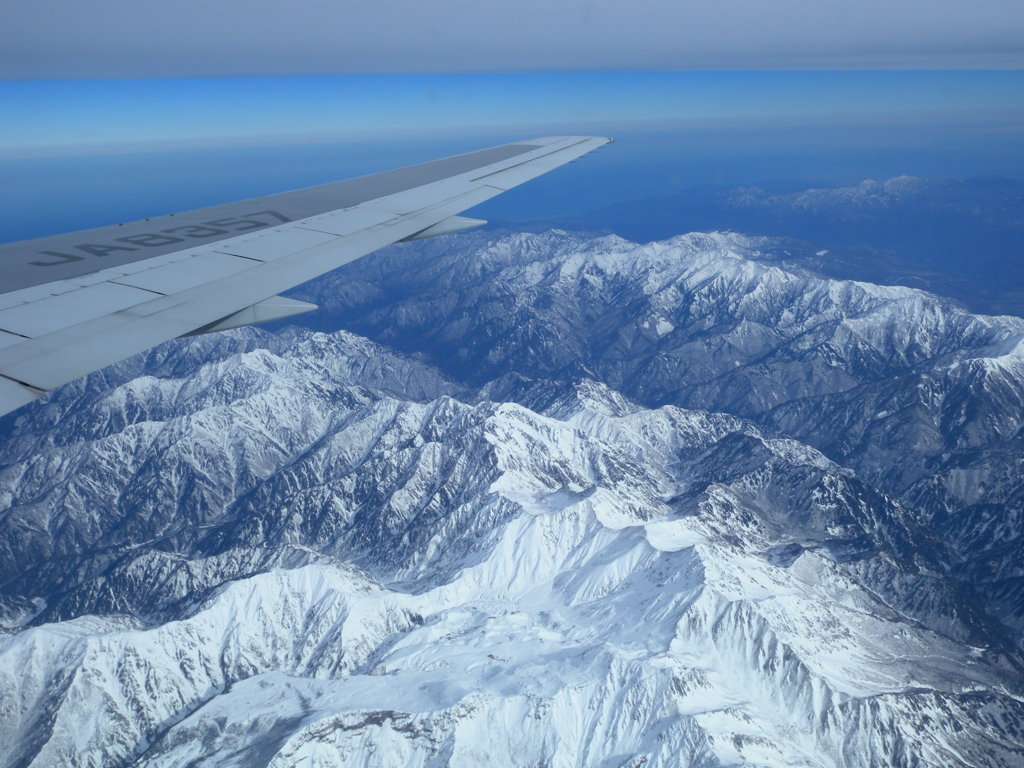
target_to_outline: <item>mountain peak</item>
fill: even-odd
[[[6,628],[0,639],[0,761],[10,764],[211,765],[395,764],[612,765],[825,764],[946,766],[952,753],[982,767],[1009,768],[1024,759],[1020,595],[1019,436],[1024,396],[1015,370],[977,361],[1017,359],[1024,320],[978,316],[920,291],[820,278],[785,266],[790,242],[723,232],[693,233],[650,244],[553,231],[445,238],[388,249],[303,288],[344,331],[244,331],[172,342],[25,409],[0,454],[0,609]]]

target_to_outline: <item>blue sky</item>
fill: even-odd
[[[13,240],[132,219],[325,182],[532,136],[571,133],[612,135],[617,141],[599,153],[490,202],[480,215],[517,220],[589,210],[620,201],[653,197],[704,184],[839,184],[902,174],[955,177],[1000,174],[1024,179],[1024,71],[963,71],[723,72],[627,72],[314,77],[0,81],[0,173],[2,177],[0,239]]]
[[[1009,130],[1024,124],[1024,74],[1020,71],[849,71],[845,72],[639,72],[188,79],[0,82],[4,119],[0,125],[0,156],[195,148],[213,146],[510,135],[540,131],[597,133],[622,130],[804,125],[843,126],[884,123],[974,124]]]
[[[1015,0],[524,0],[514,3],[477,0],[179,0],[173,3],[144,0],[48,0],[7,4],[0,34],[0,240],[10,240],[92,226],[315,184],[527,137],[571,133],[611,135],[618,141],[596,155],[492,201],[479,214],[515,220],[577,212],[699,185],[828,185],[903,174],[956,177],[999,174],[1024,178],[1024,5]]]

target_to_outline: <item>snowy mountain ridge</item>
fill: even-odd
[[[725,233],[683,235],[659,243],[637,244],[613,237],[595,238],[556,230],[538,234],[479,235],[412,248],[396,247],[300,291],[297,297],[321,303],[336,323],[435,363],[453,378],[481,384],[515,373],[533,379],[594,378],[648,406],[670,403],[689,408],[733,413],[819,449],[884,492],[917,509],[923,522],[954,546],[967,580],[991,602],[991,610],[1019,632],[1024,630],[1024,520],[1024,487],[1018,482],[1024,423],[1024,365],[1019,350],[1024,324],[1019,317],[973,315],[952,302],[915,289],[827,279],[787,265],[787,241]]]
[[[155,625],[85,617],[19,632],[0,651],[10,681],[19,683],[7,700],[34,704],[33,695],[60,703],[51,735],[36,756],[37,764],[96,755],[99,764],[122,754],[169,766],[201,757],[211,764],[248,765],[271,739],[282,764],[297,764],[310,755],[335,754],[338,766],[361,761],[393,739],[387,761],[443,754],[454,764],[471,764],[486,723],[496,716],[512,728],[517,718],[540,707],[542,733],[529,734],[508,757],[590,763],[597,755],[650,749],[656,765],[679,758],[804,760],[849,738],[848,710],[869,699],[892,698],[875,716],[936,721],[921,741],[850,755],[851,765],[904,756],[903,749],[946,750],[947,709],[957,713],[979,694],[1006,717],[1016,717],[1019,696],[997,693],[1017,674],[973,649],[965,664],[960,643],[908,620],[861,585],[884,562],[848,569],[824,552],[805,547],[792,561],[774,565],[764,550],[789,547],[795,538],[750,517],[750,502],[767,487],[764,466],[726,486],[716,482],[687,503],[664,501],[679,480],[638,462],[662,454],[662,464],[686,450],[703,452],[742,431],[757,432],[732,420],[670,409],[614,417],[581,409],[565,420],[542,417],[518,405],[481,405],[470,409],[488,414],[476,427],[494,450],[491,508],[511,503],[518,511],[491,539],[485,558],[459,570],[453,580],[417,594],[389,588],[335,560],[229,580],[183,619]],[[615,725],[606,733],[593,720],[584,753],[567,738],[576,707],[608,685],[612,699],[600,707]],[[783,441],[778,461],[790,472],[826,473],[815,494],[850,477],[825,459]],[[853,538],[865,534],[854,522],[832,519],[808,529],[799,547],[820,545],[823,537]],[[392,526],[422,502],[415,476],[391,496]],[[432,539],[389,575],[422,584]],[[47,677],[54,655],[90,671],[87,676]],[[802,681],[793,691],[766,675],[765,662]],[[88,727],[80,721],[82,706],[99,696],[106,703]],[[660,718],[679,709],[674,725],[652,744]],[[616,711],[615,699],[636,695],[639,711]],[[804,712],[827,725],[825,736],[802,723]],[[587,432],[614,436],[595,453]],[[26,671],[39,669],[42,679],[26,691]],[[130,729],[108,730],[138,708]],[[18,731],[38,734],[38,724],[29,720]],[[385,438],[377,448],[389,453],[396,443]],[[821,514],[835,506],[821,498]]]
[[[773,208],[783,207],[796,211],[831,213],[841,211],[848,216],[862,214],[864,209],[870,210],[911,203],[925,198],[930,193],[941,191],[948,184],[942,181],[903,175],[883,180],[865,179],[854,185],[834,188],[813,188],[797,193],[782,195],[768,193],[756,187],[738,188],[731,193],[728,199],[731,205],[739,206]]]
[[[917,291],[818,282],[771,262],[772,240],[696,234],[648,246],[558,233],[444,241],[390,250],[315,286],[358,326],[402,335],[413,356],[351,333],[239,331],[171,343],[67,388],[16,415],[0,448],[0,600],[7,630],[0,638],[0,765],[346,765],[605,765],[1014,766],[1024,757],[1024,675],[1012,624],[992,613],[927,511],[868,479],[871,461],[822,447],[732,392],[714,409],[649,394],[667,391],[657,365],[679,377],[674,392],[702,392],[699,382],[750,386],[769,349],[778,364],[801,350],[832,361],[833,379],[770,396],[784,408],[810,396],[814,405],[873,387],[870,360],[891,352],[910,380],[1017,375],[956,365],[1011,349],[1023,321],[975,316]],[[983,447],[1001,430],[972,428],[968,419],[953,436]],[[418,293],[387,282],[408,280],[405,258],[421,264]],[[465,360],[486,361],[481,382],[459,375]],[[457,339],[467,353],[440,367],[444,346]],[[949,397],[949,383],[928,392],[934,402]],[[674,327],[659,336],[652,310]],[[545,345],[564,330],[562,349]],[[377,305],[345,306],[370,295]]]

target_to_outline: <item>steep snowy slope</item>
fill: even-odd
[[[488,235],[395,248],[308,287],[301,295],[328,306],[332,320],[387,344],[428,356],[455,378],[479,383],[511,373],[557,380],[585,376],[596,378],[648,405],[668,403],[736,414],[811,445],[857,471],[879,489],[908,503],[936,534],[953,544],[964,578],[984,595],[992,610],[1024,636],[1024,487],[1024,319],[973,315],[950,302],[913,289],[825,279],[784,267],[785,242],[727,234],[694,234],[642,246],[613,237],[595,238],[554,231],[543,234]]]
[[[543,415],[516,404],[402,401],[379,393],[343,405],[317,440],[295,449],[292,459],[234,488],[232,500],[169,530],[168,498],[154,492],[137,501],[130,543],[120,523],[81,547],[58,583],[21,584],[22,594],[60,595],[43,615],[66,617],[10,634],[0,647],[4,758],[9,765],[253,765],[610,764],[911,765],[1011,765],[1024,754],[1017,727],[1024,712],[1020,673],[992,644],[994,630],[938,568],[942,550],[901,509],[807,446],[767,437],[740,419],[675,409],[643,410],[594,382],[566,388]],[[161,455],[163,471],[179,477],[189,457],[262,457],[263,451],[241,452],[205,420],[228,409],[240,424],[251,407],[313,425],[325,404],[282,375],[269,384],[235,369],[266,370],[270,360],[245,352],[197,372],[198,391],[232,391],[232,404],[195,405],[167,421],[182,456]],[[152,459],[153,449],[132,436],[137,424],[102,438],[120,455]],[[104,487],[109,498],[151,486],[144,460],[125,478]],[[334,371],[361,366],[365,341],[339,336],[356,347]],[[26,497],[37,473],[21,471],[13,495]],[[79,450],[71,440],[28,464]],[[43,488],[35,501],[43,509],[62,494]],[[97,478],[83,460],[80,481],[93,486]],[[119,402],[126,383],[101,401]],[[182,383],[172,380],[152,385],[172,391]],[[111,506],[94,497],[98,517]]]
[[[1014,610],[1019,398],[1023,320],[974,316],[918,291],[821,280],[771,264],[773,242],[728,235],[689,236],[646,246],[555,233],[451,240],[392,250],[310,287],[335,314],[393,347],[348,333],[239,331],[170,343],[78,383],[0,423],[0,766],[480,766],[1017,766],[1024,760],[1024,683]],[[970,570],[994,552],[993,571]]]

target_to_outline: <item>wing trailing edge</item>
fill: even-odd
[[[14,410],[58,386],[172,338],[281,319],[314,310],[315,306],[276,295],[391,243],[455,233],[487,223],[458,214],[505,191],[582,156],[610,141],[606,138],[569,136],[528,140],[345,181],[151,219],[0,246],[0,414]]]

